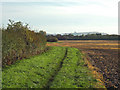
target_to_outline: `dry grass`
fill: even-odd
[[[118,47],[118,41],[114,41],[102,40],[63,40],[59,41],[59,43],[47,43],[48,46],[61,46],[76,47],[82,49],[120,49],[120,47]]]

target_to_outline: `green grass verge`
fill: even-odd
[[[74,48],[68,48],[68,51],[67,56],[64,61],[63,64],[62,68],[61,69],[56,76],[50,87],[53,88],[96,88],[96,85],[98,81],[94,78],[93,77],[91,73],[90,75],[90,72],[87,67],[84,66],[85,63],[81,57],[82,55],[79,51],[78,49]],[[99,86],[99,88],[103,88],[105,86]]]
[[[64,56],[65,52],[65,48],[59,47],[51,47],[51,51],[50,49],[48,52],[41,55],[39,55],[29,58],[31,59],[26,59],[19,61],[14,65],[8,66],[7,68],[3,69],[2,76],[3,80],[2,84],[4,89],[5,88],[41,88],[45,86],[51,76],[55,71],[59,65],[60,63],[60,62]]]

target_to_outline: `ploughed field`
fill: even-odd
[[[53,46],[55,47],[49,47],[50,49],[46,52],[40,55],[38,55],[31,57],[27,59],[19,60],[14,64],[10,66],[5,66],[7,67],[3,68],[2,77],[2,87],[5,88],[104,88],[104,84],[99,80],[94,77],[91,72],[86,65],[82,57],[83,56],[81,52],[77,49],[76,48],[64,47],[57,47]]]
[[[118,88],[120,84],[120,82],[117,80],[119,79],[118,74],[120,74],[118,66],[118,62],[119,58],[118,51],[120,48],[118,46],[118,41],[106,40],[62,40],[57,43],[48,43],[48,46],[65,46],[78,48],[80,50],[85,54],[87,59],[92,65],[93,66],[97,68],[98,69],[94,69],[94,71],[98,71],[97,72],[102,74],[103,75],[103,79],[102,81],[106,84],[104,85],[108,88]]]

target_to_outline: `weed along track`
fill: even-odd
[[[47,83],[45,87],[46,88],[50,88],[51,84],[54,80],[55,77],[58,73],[62,67],[64,61],[67,56],[68,48],[66,48],[65,54],[63,58],[60,63],[59,67],[58,68],[51,77]]]
[[[90,70],[85,66],[85,62],[84,61],[81,57],[82,55],[79,51],[79,50],[75,48],[65,47],[57,47],[53,46],[55,47],[50,47],[51,49],[41,55],[39,55],[32,57],[29,59],[27,59],[21,60],[14,64],[15,65],[7,66],[7,67],[3,69],[2,76],[2,80],[3,80],[2,84],[3,88],[92,88],[97,88],[97,86],[102,87],[104,87],[104,85],[97,85],[98,81],[94,78],[90,72]]]

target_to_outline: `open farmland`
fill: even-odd
[[[91,72],[86,66],[84,61],[82,57],[82,53],[79,50],[75,48],[63,47],[50,47],[50,49],[45,53],[31,57],[27,59],[19,60],[14,64],[10,66],[8,66],[3,69],[2,76],[3,81],[2,83],[2,87],[5,88],[105,88],[103,82],[102,82],[98,80],[94,77],[93,76]]]
[[[95,67],[98,69],[94,69],[94,71],[98,71],[97,72],[102,74],[103,75],[103,79],[102,81],[106,84],[104,85],[108,88],[113,88],[111,87],[117,88],[119,85],[120,84],[118,80],[119,79],[118,74],[119,73],[118,70],[119,69],[118,66],[118,62],[119,58],[118,55],[118,51],[120,48],[118,46],[118,41],[106,40],[62,40],[56,43],[49,43],[46,45],[51,46],[65,46],[78,48],[80,50],[85,54],[87,59],[90,63],[91,64],[93,64],[91,65]]]

